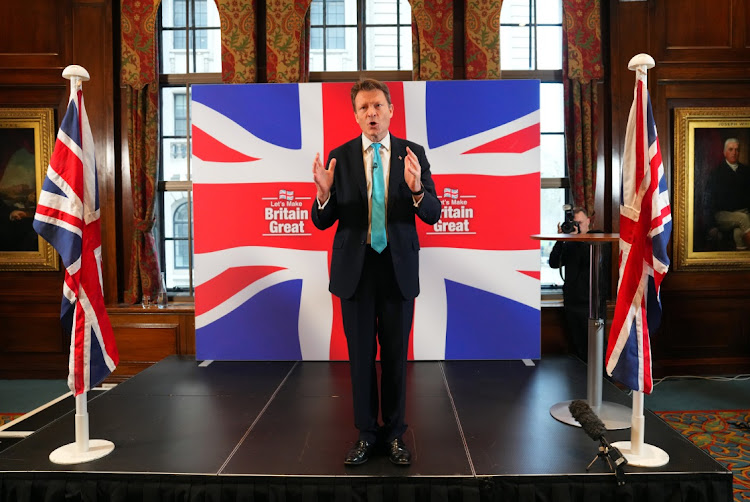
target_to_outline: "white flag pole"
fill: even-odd
[[[645,467],[656,467],[664,465],[669,462],[669,455],[662,449],[644,442],[645,429],[644,405],[644,397],[642,392],[633,390],[633,399],[631,425],[631,441],[614,442],[613,446],[617,447],[631,465]],[[633,57],[628,64],[629,69],[636,72],[636,83],[643,75],[644,87],[647,82],[647,71],[655,66],[655,61],[650,55],[642,53]]]
[[[76,464],[91,461],[105,456],[114,450],[114,444],[108,440],[89,439],[89,419],[87,411],[87,392],[84,392],[75,397],[76,406],[75,421],[75,443],[70,443],[55,449],[49,456],[51,462],[58,464]],[[71,95],[75,95],[82,86],[82,82],[90,80],[89,72],[83,67],[76,65],[70,65],[65,68],[62,74],[64,78],[70,79]]]

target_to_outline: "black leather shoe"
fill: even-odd
[[[388,443],[389,453],[389,459],[393,464],[400,465],[411,465],[411,454],[407,447],[401,438],[397,438]]]
[[[374,448],[374,444],[364,440],[359,440],[348,452],[345,459],[345,465],[361,465],[368,461],[371,454]]]

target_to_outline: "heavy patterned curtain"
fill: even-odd
[[[414,56],[413,75],[413,80],[452,80],[454,73],[454,67],[453,48],[454,44],[453,15],[453,0],[410,0],[412,11],[413,52]]]
[[[215,0],[220,15],[221,27],[222,81],[226,83],[252,83],[257,82],[257,50],[256,46],[257,28],[255,11],[256,7],[256,0]]]
[[[307,14],[312,0],[267,0],[266,7],[266,53],[267,83],[283,83],[306,82],[309,78],[309,18]]]
[[[412,8],[413,66],[413,80],[451,80],[454,76],[454,0],[409,0]],[[500,77],[499,40],[500,12],[503,0],[466,0],[464,12],[465,79],[491,79]]]
[[[601,24],[599,0],[563,0],[563,75],[565,110],[565,130],[566,152],[573,201],[575,205],[585,207],[591,216],[594,211],[596,178],[597,144],[599,124],[596,80],[603,78],[603,69],[601,49]]]
[[[500,59],[499,44],[500,14],[503,0],[466,0],[465,9],[465,71],[466,79],[500,79]]]
[[[153,232],[155,220],[156,184],[159,139],[158,134],[159,100],[156,38],[155,33],[155,23],[160,0],[121,0],[121,82],[126,87],[128,115],[128,144],[133,204],[134,232],[132,243],[131,261],[128,272],[128,285],[124,300],[128,303],[137,303],[144,294],[155,297],[160,288],[160,274],[158,257]]]

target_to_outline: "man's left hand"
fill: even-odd
[[[421,167],[415,153],[408,147],[406,147],[407,155],[405,159],[404,178],[407,184],[412,192],[418,192],[422,189],[421,180]]]

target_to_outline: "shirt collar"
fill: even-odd
[[[382,146],[386,151],[390,151],[391,143],[391,137],[389,131],[384,138],[380,142]],[[367,149],[371,146],[373,142],[362,133],[362,144],[363,152],[367,151]]]

